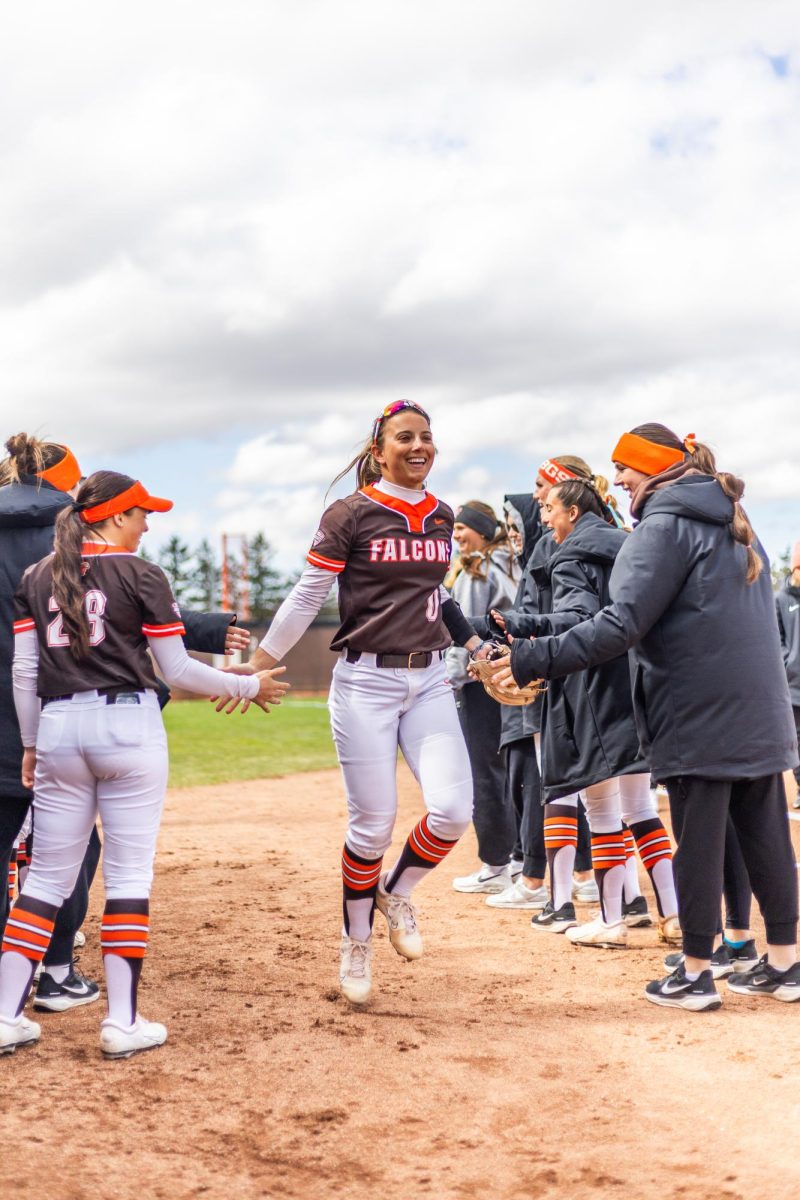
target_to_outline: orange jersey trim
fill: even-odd
[[[360,490],[360,493],[372,501],[405,517],[410,533],[423,533],[425,521],[439,506],[439,500],[429,492],[426,497],[419,505],[412,505],[403,500],[380,491],[371,484]]]
[[[104,543],[91,542],[82,544],[81,553],[82,557],[89,557],[103,555],[122,555],[131,556],[132,552],[123,548]]]
[[[185,636],[185,626],[180,622],[164,625],[142,625],[142,633],[147,637],[156,637]]]
[[[344,570],[346,563],[338,560],[329,559],[319,554],[311,549],[306,556],[307,562],[311,565],[337,574]]]
[[[35,621],[31,618],[25,618],[13,622],[13,631],[15,635],[30,631],[35,630]]]

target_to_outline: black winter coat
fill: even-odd
[[[71,502],[70,496],[35,477],[24,476],[21,482],[0,487],[0,804],[5,799],[30,798],[31,794],[21,783],[22,748],[13,696],[11,669],[13,657],[13,597],[23,573],[31,565],[51,553],[53,547],[54,525],[59,512]],[[226,632],[235,615],[226,613],[208,614],[181,612],[187,633],[183,641],[188,649],[200,652],[223,653]],[[170,698],[168,690],[163,684],[159,694],[162,705]]]
[[[792,706],[800,707],[800,588],[792,584],[790,575],[786,580],[783,588],[776,598],[776,605],[780,638]]]
[[[624,653],[605,663],[551,682],[545,692],[542,719],[542,782],[546,802],[618,776],[646,770],[634,719],[628,654]],[[532,617],[535,636],[561,633],[595,616],[609,601],[609,580],[614,562],[628,535],[591,513],[584,514],[561,545],[555,546],[549,563],[553,611]]]
[[[752,779],[792,769],[798,762],[796,735],[784,668],[766,554],[759,546],[766,568],[752,585],[745,582],[746,553],[731,536],[732,504],[714,477],[688,474],[655,491],[644,503],[642,518],[619,552],[610,578],[610,604],[591,619],[558,636],[513,645],[512,669],[519,684],[536,677],[556,678],[611,660],[631,648],[634,667],[633,703],[642,750],[658,780],[684,775],[718,779]]]

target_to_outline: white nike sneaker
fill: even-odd
[[[0,1016],[0,1054],[7,1054],[14,1053],[17,1048],[33,1044],[40,1038],[41,1028],[39,1024],[20,1015],[12,1020]]]
[[[518,878],[510,887],[498,894],[489,895],[486,900],[486,904],[492,907],[521,910],[536,910],[541,911],[545,906],[549,898],[549,890],[544,886],[534,889],[528,887]]]
[[[495,894],[503,892],[511,886],[512,880],[508,865],[499,869],[483,864],[479,870],[470,875],[454,879],[452,885],[455,890],[462,893],[484,893]]]
[[[389,893],[384,890],[386,876],[384,873],[379,880],[375,901],[377,909],[386,917],[390,941],[397,954],[410,961],[419,959],[423,952],[423,944],[417,923],[417,915],[415,907],[407,897]]]
[[[511,875],[512,881],[516,882],[518,878],[522,875],[524,867],[524,863],[522,860],[511,858],[509,865],[509,870]]]
[[[584,880],[573,878],[572,885],[572,893],[574,901],[580,903],[599,903],[599,890],[595,879],[591,878]]]
[[[599,914],[595,919],[585,924],[567,929],[564,936],[575,945],[617,949],[627,947],[628,939],[628,928],[624,921],[607,925]]]
[[[372,984],[371,976],[372,940],[359,941],[343,934],[340,949],[340,988],[343,996],[353,1004],[364,1004],[370,996]]]
[[[108,1018],[101,1023],[100,1042],[101,1050],[105,1058],[112,1059],[128,1058],[134,1054],[156,1048],[164,1044],[167,1039],[167,1029],[163,1024],[147,1021],[138,1014],[132,1026],[126,1027]]]

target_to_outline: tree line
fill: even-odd
[[[256,624],[270,619],[299,576],[299,571],[289,575],[281,573],[273,565],[274,554],[271,545],[262,532],[246,541],[246,570],[243,570],[243,555],[240,549],[228,555],[228,597],[230,610],[241,613],[244,606],[244,579],[249,601],[249,621]],[[200,611],[218,611],[222,606],[222,568],[221,553],[217,553],[207,538],[192,548],[176,534],[161,547],[156,560],[167,576],[178,604]]]

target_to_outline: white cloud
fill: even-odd
[[[70,441],[93,458],[238,430],[239,448],[196,523],[277,521],[275,540],[289,557],[316,519],[328,482],[352,456],[375,411],[400,394],[429,406],[441,452],[434,479],[456,500],[481,487],[503,495],[502,457],[575,450],[606,469],[616,433],[644,419],[659,419],[716,443],[721,461],[747,476],[749,498],[797,501],[800,289],[793,250],[800,199],[800,40],[794,3],[680,0],[659,9],[636,0],[577,0],[558,6],[506,0],[493,4],[328,0],[198,2],[150,0],[123,12],[92,0],[48,1],[6,16],[0,54],[5,100],[0,114],[0,414],[8,431],[24,424]]]

